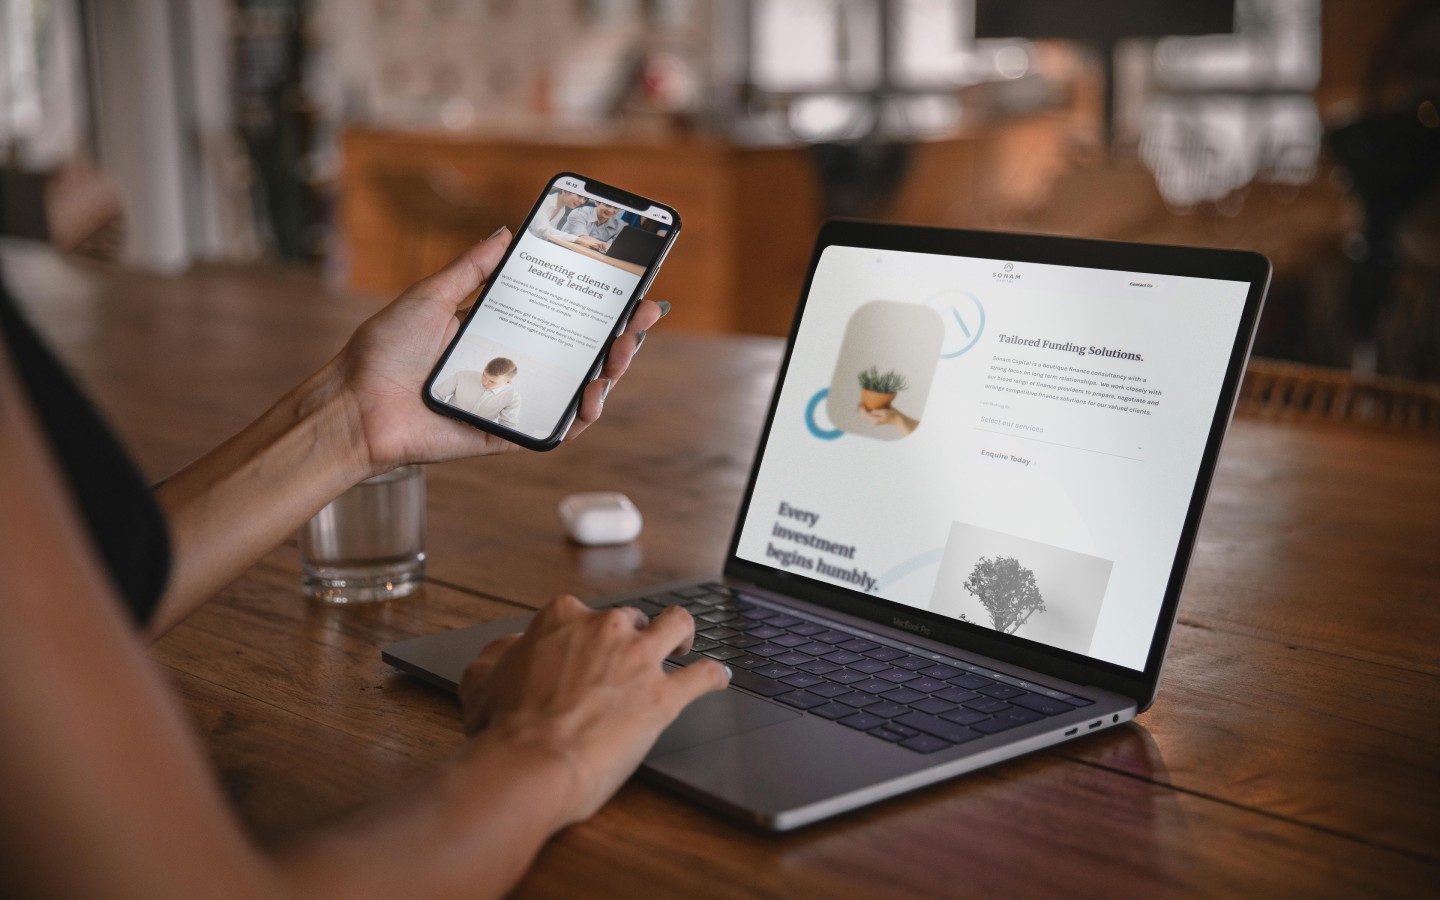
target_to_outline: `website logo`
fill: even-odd
[[[1014,262],[1006,262],[1003,267],[1003,271],[996,271],[992,272],[992,279],[996,281],[1009,282],[1015,282],[1020,280],[1022,276],[1014,271],[1015,267]]]

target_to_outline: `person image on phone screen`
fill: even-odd
[[[518,375],[518,366],[509,358],[497,357],[490,360],[481,372],[460,371],[436,386],[436,393],[441,399],[477,416],[491,420],[510,428],[516,427],[522,399],[512,380]]]
[[[603,203],[598,203],[591,206],[582,207],[571,212],[564,227],[564,231],[575,236],[575,243],[603,252],[625,226],[616,206]]]

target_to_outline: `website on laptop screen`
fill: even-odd
[[[847,247],[829,247],[818,265],[738,546],[738,557],[1137,670],[1143,670],[1249,285],[1237,282]]]

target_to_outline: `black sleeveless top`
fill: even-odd
[[[164,590],[170,567],[170,545],[165,521],[149,489],[123,449],[61,365],[18,312],[0,276],[0,334],[23,391],[28,394],[33,409],[78,510],[121,598],[126,602],[139,626],[148,622]]]

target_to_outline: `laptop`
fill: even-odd
[[[646,267],[650,265],[663,246],[665,238],[644,230],[626,225],[612,241],[605,255],[609,258]]]
[[[1253,253],[835,221],[820,232],[722,572],[597,603],[633,605],[650,615],[681,604],[697,619],[694,651],[674,666],[710,656],[731,666],[732,685],[689,706],[645,757],[642,773],[707,806],[771,830],[790,829],[1129,721],[1152,703],[1204,504],[1270,277],[1268,260]],[[390,644],[382,657],[400,669],[453,692],[465,666],[490,639],[524,628],[518,618]]]

